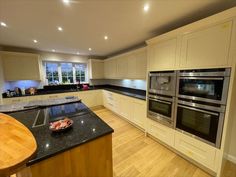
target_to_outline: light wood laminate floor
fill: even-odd
[[[113,134],[113,165],[114,177],[209,177],[211,176],[194,165],[168,149],[162,145],[150,138],[145,136],[143,132],[115,114],[105,108],[98,108],[93,110],[96,114],[112,127],[115,131]]]

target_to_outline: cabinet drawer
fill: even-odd
[[[148,120],[148,128],[147,132],[158,139],[167,144],[171,146],[172,148],[174,145],[174,130],[159,123],[151,120],[149,118]]]
[[[213,147],[207,144],[195,139],[191,137],[176,131],[175,134],[175,148],[182,153],[187,156],[201,164],[205,166],[214,171],[215,171],[215,166],[216,148]]]

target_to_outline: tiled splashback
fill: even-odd
[[[4,86],[4,90],[9,90],[7,89],[14,90],[15,87],[23,88],[26,89],[30,87],[42,88],[42,83],[38,81],[28,80],[19,80],[21,81],[17,81],[5,82]]]
[[[144,90],[146,90],[146,81],[144,80],[130,80],[126,79],[122,80],[108,79],[102,79],[100,80],[90,80],[90,84],[93,85],[103,85],[107,84],[112,85],[125,87],[137,89]],[[28,80],[23,80],[19,81],[5,82],[4,87],[4,91],[9,90],[7,89],[14,90],[15,87],[24,88],[26,89],[30,87],[43,88],[43,83],[38,81]]]
[[[112,85],[125,87],[137,89],[144,90],[146,90],[146,80],[134,80],[126,79],[122,80],[112,79],[103,79],[99,80],[91,80],[90,83],[92,85],[102,85],[107,84]]]

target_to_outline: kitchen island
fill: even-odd
[[[98,176],[107,177],[111,177],[113,172],[112,167],[112,137],[113,129],[110,127],[81,102],[75,102],[73,103],[63,104],[54,106],[11,113],[9,115],[13,117],[27,127],[31,131],[35,138],[37,143],[37,150],[35,156],[27,162],[25,167],[20,170],[16,175],[20,177],[22,176],[26,177],[28,176],[37,177],[79,177],[90,176],[94,177]],[[71,128],[62,132],[52,132],[49,129],[49,123],[62,118],[63,117],[67,117],[73,120],[74,124]]]

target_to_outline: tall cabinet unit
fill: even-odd
[[[225,158],[228,151],[226,142],[227,136],[229,130],[227,128],[230,122],[235,118],[233,108],[234,102],[232,97],[235,96],[235,83],[233,83],[235,75],[236,52],[236,7],[212,16],[174,30],[156,37],[147,41],[148,71],[182,70],[187,69],[231,68],[231,77],[228,94],[229,92],[224,121],[224,126],[222,136],[221,147],[217,148],[195,138],[195,136],[191,136],[180,131],[164,127],[157,122],[149,120],[147,122],[146,132],[158,139],[162,142],[173,148],[180,154],[211,173],[218,177],[221,176]],[[232,138],[227,137],[233,141]]]

